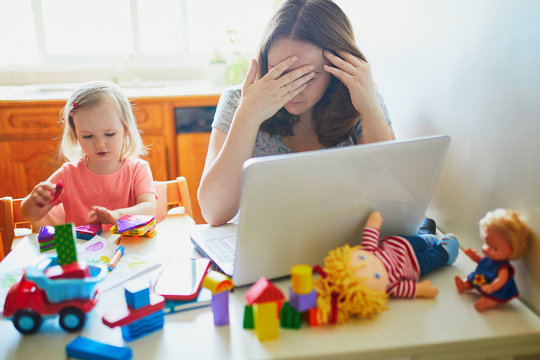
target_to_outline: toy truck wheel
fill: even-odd
[[[13,320],[12,320],[15,327],[20,333],[25,334],[31,334],[36,333],[39,329],[42,323],[42,318],[39,314],[32,310],[26,309],[22,309],[17,311],[14,315]]]
[[[59,321],[60,325],[65,331],[70,332],[74,332],[78,331],[82,329],[86,321],[86,317],[85,313],[78,309],[73,307],[69,307],[61,310],[60,315]]]

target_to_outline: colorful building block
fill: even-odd
[[[55,226],[55,238],[56,248],[58,256],[58,265],[66,265],[77,262],[76,238],[75,227],[73,223],[69,223],[67,224],[59,225]]]
[[[308,265],[300,264],[292,267],[291,270],[291,282],[292,288],[294,293],[302,295],[311,293],[313,289],[313,282],[312,267]]]
[[[217,271],[208,271],[203,280],[202,285],[203,287],[208,289],[214,294],[224,291],[228,291],[234,288],[234,285],[232,281],[228,276]]]
[[[297,311],[294,307],[291,306],[289,302],[285,302],[282,307],[280,314],[280,326],[283,328],[300,329],[302,321],[302,317],[301,313]]]
[[[259,341],[265,341],[270,340],[277,339],[279,334],[279,324],[277,316],[277,303],[273,301],[269,302],[257,303],[253,305],[255,332]]]
[[[133,229],[143,227],[153,221],[155,226],[155,217],[150,215],[125,215],[116,220],[116,224],[119,234]]]
[[[125,288],[125,296],[128,307],[134,310],[150,305],[150,286],[148,280],[139,279],[135,279],[126,283]]]
[[[102,230],[102,225],[98,223],[92,223],[94,224],[89,224],[76,227],[76,234],[77,238],[84,240],[89,240],[93,238],[95,236],[101,234]]]
[[[131,341],[158,330],[163,328],[164,324],[164,313],[162,309],[158,311],[126,325],[121,328],[122,336],[126,341]]]
[[[214,323],[215,326],[229,325],[229,291],[223,291],[212,295],[212,308]]]
[[[254,322],[253,305],[245,305],[244,311],[243,326],[244,329],[255,329]]]
[[[312,308],[316,307],[317,297],[317,293],[314,288],[310,293],[306,294],[298,294],[294,292],[292,286],[289,290],[289,299],[290,305],[296,309],[300,313],[304,312]]]
[[[255,303],[271,302],[275,302],[282,301],[285,299],[283,292],[279,289],[267,279],[264,277],[262,277],[258,280],[252,285],[245,295],[245,299],[248,305],[251,305]]]
[[[122,336],[125,340],[129,341],[134,340],[142,336],[163,328],[164,322],[164,315],[165,299],[161,296],[149,291],[149,284],[146,284],[149,296],[148,304],[141,307],[135,308],[130,307],[129,305],[115,310],[103,316],[102,320],[105,325],[112,328],[121,326]],[[125,291],[126,298],[135,294],[134,301],[140,301],[140,298],[145,298],[145,291],[141,291],[140,287],[144,282],[137,284],[130,282],[136,291]]]
[[[311,309],[303,313],[304,317],[304,319],[311,327],[315,327],[321,325],[318,323],[317,316],[317,308],[315,307],[316,308],[311,308]]]
[[[66,346],[66,353],[67,357],[85,360],[128,360],[132,358],[132,350],[128,347],[120,347],[102,343],[85,337],[78,336]]]

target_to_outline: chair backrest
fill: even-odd
[[[154,181],[156,192],[158,196],[156,210],[156,218],[158,222],[164,219],[169,209],[176,207],[183,207],[185,213],[191,217],[193,217],[191,202],[186,179],[183,177],[179,177],[174,180],[164,181]]]
[[[32,225],[23,217],[21,210],[21,203],[23,199],[14,199],[8,196],[0,198],[0,233],[2,242],[0,250],[0,260],[4,258],[9,252],[11,248],[15,234],[15,229],[18,225],[27,224],[30,229]]]

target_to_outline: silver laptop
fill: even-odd
[[[289,275],[291,266],[298,264],[321,265],[328,251],[346,243],[353,245],[359,244],[362,231],[368,216],[374,210],[380,211],[384,219],[381,235],[403,234],[408,235],[416,233],[426,210],[446,155],[450,140],[449,136],[435,136],[409,140],[386,142],[357,146],[249,159],[244,165],[238,224],[228,224],[218,227],[202,226],[191,235],[192,242],[201,254],[210,258],[216,268],[232,277],[236,287],[252,283],[262,276],[271,279]]]

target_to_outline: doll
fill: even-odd
[[[476,269],[465,278],[455,277],[456,286],[459,293],[475,289],[482,295],[475,303],[476,311],[483,311],[509,301],[513,298],[518,296],[518,291],[514,279],[514,270],[509,261],[521,258],[527,253],[530,234],[530,229],[522,220],[516,211],[505,209],[496,209],[487,213],[479,222],[480,234],[484,242],[482,249],[484,256],[480,256],[477,251],[471,248],[464,250],[465,254],[478,264]]]
[[[363,232],[361,245],[352,247],[347,244],[331,251],[324,260],[324,268],[318,270],[321,276],[314,282],[317,293],[317,320],[319,324],[334,323],[342,323],[352,316],[367,317],[373,318],[376,314],[386,309],[386,303],[389,296],[413,299],[417,297],[435,298],[439,290],[428,280],[418,282],[420,277],[437,268],[454,262],[458,254],[459,246],[457,239],[449,233],[440,239],[430,234],[410,236],[392,236],[379,238],[379,232],[383,219],[379,212],[375,211],[369,216]]]

